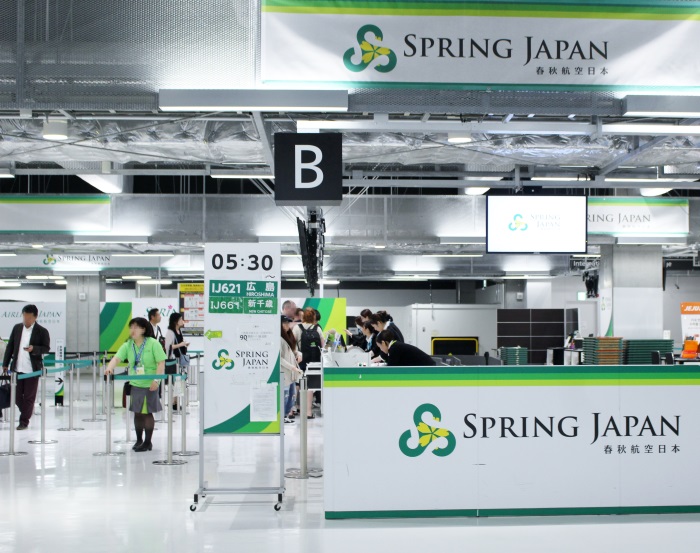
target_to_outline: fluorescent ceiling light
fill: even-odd
[[[210,175],[212,178],[229,179],[274,179],[275,175],[270,172],[262,172],[258,173],[252,172],[239,172],[223,170],[211,170]]]
[[[600,258],[602,254],[572,254],[571,257],[576,258]]]
[[[31,247],[34,249],[42,249],[45,247],[41,244],[33,244]]]
[[[49,140],[66,140],[68,137],[68,124],[66,120],[46,120],[43,124],[42,138]]]
[[[53,280],[63,280],[66,278],[63,276],[59,276],[52,275],[48,276],[48,279]]]
[[[589,180],[584,177],[532,177],[530,181],[543,181],[556,182],[558,181],[567,182],[584,181]]]
[[[373,245],[373,248],[378,249],[386,249],[387,246],[385,245]]]
[[[15,257],[18,255],[15,253],[0,253],[0,257]]]
[[[41,275],[27,275],[26,278],[28,280],[49,280],[49,276]]]
[[[471,134],[465,133],[448,133],[448,142],[454,144],[460,144],[469,143],[473,142],[473,138]]]
[[[485,244],[485,237],[440,237],[439,240],[441,245],[458,245],[481,244]]]
[[[258,236],[258,243],[273,243],[290,244],[294,244],[298,243],[299,239],[297,236]]]
[[[159,107],[161,111],[194,112],[210,111],[221,112],[231,111],[282,112],[346,112],[348,108],[348,90],[281,90],[259,89],[213,90],[159,89]]]
[[[4,169],[0,168],[0,178],[10,179],[14,178],[14,176],[10,171],[9,169]]]
[[[602,134],[619,135],[629,135],[634,136],[638,135],[647,136],[695,136],[700,135],[700,126],[688,125],[656,124],[643,124],[623,123],[621,124],[606,124],[602,125]]]
[[[416,282],[420,281],[421,282],[426,282],[428,279],[424,277],[412,276],[393,276],[395,277],[390,277],[389,276],[388,281],[402,281],[406,282],[411,281]]]
[[[610,178],[606,177],[605,180],[607,182],[618,182],[634,184],[635,183],[658,183],[675,182],[693,182],[686,179],[660,178],[641,178],[637,179],[633,178],[618,178],[614,177]]]
[[[640,191],[641,196],[648,197],[653,197],[662,195],[667,193],[673,190],[673,188],[641,188]]]
[[[118,194],[122,192],[124,188],[125,176],[116,174],[77,174],[77,176],[98,190],[105,194]]]
[[[624,100],[624,115],[630,117],[668,117],[691,118],[700,118],[700,97],[694,96],[657,96],[629,95]]]
[[[152,278],[152,277],[145,275],[128,275],[124,276],[121,276],[122,280],[138,280],[136,281],[143,280],[148,280]]]
[[[17,282],[12,282],[0,281],[0,287],[3,288],[17,288],[21,287],[21,283]]]
[[[508,275],[500,277],[495,277],[495,278],[520,280],[525,279],[550,279],[553,277],[550,275]]]
[[[141,244],[148,244],[149,238],[148,236],[116,236],[106,235],[102,236],[98,235],[94,235],[90,236],[86,235],[79,235],[74,237],[74,243],[79,244],[103,244],[118,243]]]
[[[422,258],[423,257],[444,258],[478,258],[483,257],[483,254],[423,254]]]
[[[488,187],[467,187],[464,192],[468,195],[473,196],[477,196],[482,195],[489,191],[491,189]]]
[[[623,245],[687,245],[687,238],[676,236],[672,237],[656,236],[617,236],[617,243]]]
[[[290,282],[305,282],[307,281],[303,278],[284,278],[285,281]]]
[[[128,258],[134,257],[138,258],[143,257],[174,257],[175,253],[143,253],[139,254],[136,253],[132,254],[112,254],[112,257],[130,257]]]
[[[170,285],[174,282],[173,281],[168,279],[145,279],[141,280],[137,280],[137,284],[142,285]]]
[[[339,280],[329,279],[322,279],[318,281],[320,282],[318,283],[325,285],[336,285],[340,284],[340,281]]]
[[[67,280],[57,280],[53,282],[56,285],[61,285],[65,286],[68,284]]]

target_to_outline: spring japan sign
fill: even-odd
[[[336,85],[398,86],[407,85],[481,89],[519,87],[534,89],[639,90],[652,87],[670,90],[700,91],[700,61],[687,55],[687,48],[700,34],[700,2],[661,1],[637,2],[622,0],[615,2],[548,1],[536,3],[524,0],[486,2],[474,0],[262,0],[262,81],[267,82],[312,82]]]

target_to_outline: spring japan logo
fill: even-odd
[[[232,370],[234,367],[234,361],[229,357],[229,353],[227,349],[223,349],[218,352],[217,358],[212,362],[212,366],[214,370],[219,370],[223,369],[228,370]]]
[[[513,216],[513,220],[508,226],[509,230],[514,231],[520,230],[525,232],[528,228],[528,224],[523,220],[523,216],[521,214],[517,214]]]
[[[378,63],[373,66],[375,70],[382,73],[387,73],[393,70],[397,63],[397,55],[389,48],[377,43],[382,43],[384,37],[382,32],[377,26],[369,24],[361,27],[358,31],[356,36],[361,58],[360,63],[353,63],[352,58],[356,53],[356,47],[349,48],[345,53],[343,57],[344,64],[347,69],[354,72],[361,72],[370,66],[375,59],[385,57],[389,61],[385,63]],[[375,37],[368,41],[366,37],[370,32]]]
[[[431,444],[439,439],[443,438],[447,440],[447,446],[441,448],[436,443],[431,452],[438,457],[445,457],[451,454],[454,450],[456,446],[456,439],[453,433],[446,429],[437,426],[429,425],[423,422],[422,418],[425,413],[432,415],[434,421],[438,424],[441,420],[441,412],[436,406],[427,403],[418,407],[414,412],[413,419],[415,426],[419,436],[417,447],[413,448],[409,447],[408,443],[411,438],[411,430],[406,430],[401,436],[399,440],[399,447],[402,453],[409,457],[417,457],[427,450]]]

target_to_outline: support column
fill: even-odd
[[[663,258],[661,246],[601,246],[601,255],[599,290],[599,336],[618,336],[630,339],[661,339],[663,331],[663,280],[662,276]]]
[[[100,351],[100,312],[101,302],[105,302],[105,282],[103,277],[99,275],[66,276],[67,283],[66,292],[66,351],[79,352]]]

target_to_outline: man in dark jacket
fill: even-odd
[[[18,374],[31,373],[43,369],[43,356],[50,352],[50,338],[48,330],[37,323],[38,311],[36,305],[27,305],[22,309],[23,322],[15,326],[10,335],[3,361],[3,372],[7,373],[10,368]],[[34,408],[39,380],[38,376],[17,381],[16,396],[16,404],[20,411],[20,423],[16,430],[23,430],[27,429]]]
[[[376,339],[377,344],[384,354],[383,356],[386,360],[388,366],[436,366],[435,361],[427,354],[415,346],[398,341],[394,333],[390,330],[385,330],[380,333]]]

